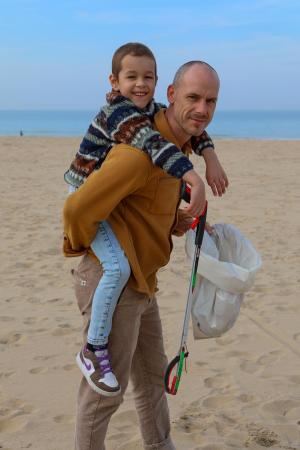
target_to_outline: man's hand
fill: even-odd
[[[210,149],[203,150],[203,158],[205,159],[206,167],[206,179],[209,186],[210,186],[214,196],[218,196],[220,197],[226,192],[226,188],[228,188],[229,184],[227,176],[219,161],[217,156],[214,150]]]
[[[184,174],[183,179],[185,182],[189,184],[191,189],[189,206],[185,207],[186,212],[190,214],[191,216],[195,217],[199,216],[204,209],[206,200],[205,193],[205,187],[204,183],[195,170],[190,170]]]
[[[178,236],[182,236],[184,234],[189,230],[194,219],[189,213],[187,213],[185,209],[178,209],[178,220],[176,226],[174,230],[174,234]]]

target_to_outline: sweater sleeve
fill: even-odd
[[[145,152],[151,159],[154,164],[164,170],[170,175],[180,179],[188,171],[193,169],[193,165],[186,155],[172,143],[163,138],[161,134],[153,129],[152,122],[154,115],[163,105],[156,103],[153,100],[146,108],[141,109],[136,106],[128,99],[120,95],[115,97],[110,104],[102,108],[101,125],[107,135],[112,140],[118,143],[123,143],[132,146]]]
[[[214,149],[214,145],[212,140],[208,133],[206,131],[202,131],[204,132],[199,136],[198,137],[194,136],[191,139],[191,143],[192,149],[196,155],[201,156],[204,149]]]

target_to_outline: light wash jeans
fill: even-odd
[[[120,295],[128,280],[131,272],[130,266],[126,256],[108,222],[104,221],[99,224],[99,228],[95,238],[90,246],[101,263],[103,272],[103,276],[100,280],[93,297],[90,323],[87,336],[87,342],[93,345],[105,345],[107,344],[112,325],[112,317]],[[69,186],[69,194],[76,191],[76,188]]]
[[[88,331],[87,340],[90,344],[97,345],[103,345],[107,344],[112,325],[112,319],[114,311],[121,293],[125,286],[129,278],[131,270],[129,263],[117,239],[108,222],[104,221],[99,224],[99,228],[95,238],[91,244],[91,248],[101,263],[103,271],[103,275],[95,291],[92,304],[91,317],[90,323]]]

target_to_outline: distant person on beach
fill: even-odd
[[[21,137],[22,135],[23,137],[23,131],[21,129],[19,133]]]
[[[132,145],[123,143],[113,146],[100,169],[92,173],[80,187],[66,199],[64,210],[64,252],[66,256],[85,255],[74,273],[77,301],[85,323],[84,333],[88,332],[94,295],[104,270],[91,249],[99,228],[99,223],[108,222],[122,250],[130,263],[130,276],[115,308],[107,349],[122,394],[114,396],[100,395],[92,390],[84,377],[79,388],[76,433],[76,450],[104,450],[104,441],[111,416],[121,404],[130,376],[133,384],[133,391],[139,416],[145,449],[175,450],[170,435],[169,413],[164,388],[163,375],[167,365],[167,360],[163,346],[161,324],[155,294],[157,287],[156,271],[168,263],[172,249],[171,234],[183,234],[190,226],[191,216],[200,214],[205,198],[204,186],[200,178],[197,194],[201,200],[191,209],[178,211],[183,176],[177,177],[151,162],[151,153],[140,151]],[[153,128],[170,142],[176,144],[177,149],[174,154],[180,149],[186,154],[190,153],[192,137],[200,137],[213,117],[219,90],[219,78],[214,69],[205,62],[193,61],[180,67],[167,91],[169,106],[156,112],[153,118]],[[156,78],[156,67],[154,56],[137,56],[131,53],[124,57],[117,76],[119,81],[127,70],[134,79],[129,94],[139,92],[141,97],[149,91],[146,75],[151,74]],[[80,353],[84,365],[95,374],[96,381],[104,378],[101,365],[106,370],[109,363],[107,358],[104,365],[102,351]],[[213,149],[209,149],[209,158],[216,158]],[[224,192],[227,183],[223,175]]]
[[[153,97],[157,78],[155,57],[148,47],[138,43],[130,43],[122,46],[115,52],[112,62],[112,73],[109,78],[113,89],[107,96],[108,105],[103,107],[90,126],[70,167],[65,176],[70,192],[74,192],[87,178],[91,173],[100,168],[115,143],[127,144],[139,149],[149,156],[154,164],[176,179],[181,179],[191,186],[191,203],[186,212],[196,216],[204,208],[205,194],[203,182],[195,171],[189,159],[179,148],[153,129],[154,115],[165,106],[154,102]],[[87,341],[77,356],[77,363],[92,389],[101,394],[111,396],[120,394],[120,385],[109,363],[108,344],[113,315],[118,299],[130,276],[131,270],[128,260],[109,222],[105,220],[99,223],[99,227],[95,237],[91,244],[91,248],[101,263],[104,273],[94,294],[90,323],[87,336]],[[202,134],[193,136],[190,148],[198,155],[203,155],[207,167],[208,181],[215,195],[223,195],[228,184],[227,177],[216,156],[213,144],[207,133],[203,130]]]

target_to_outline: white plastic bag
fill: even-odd
[[[233,225],[225,224],[215,224],[214,232],[211,236],[205,231],[201,250],[197,274],[197,281],[192,311],[192,318],[194,338],[199,339],[220,336],[231,328],[237,319],[245,292],[250,289],[254,282],[255,276],[262,264],[261,257],[247,238]],[[186,234],[186,253],[189,259],[193,259],[195,247],[195,232],[191,230]]]

